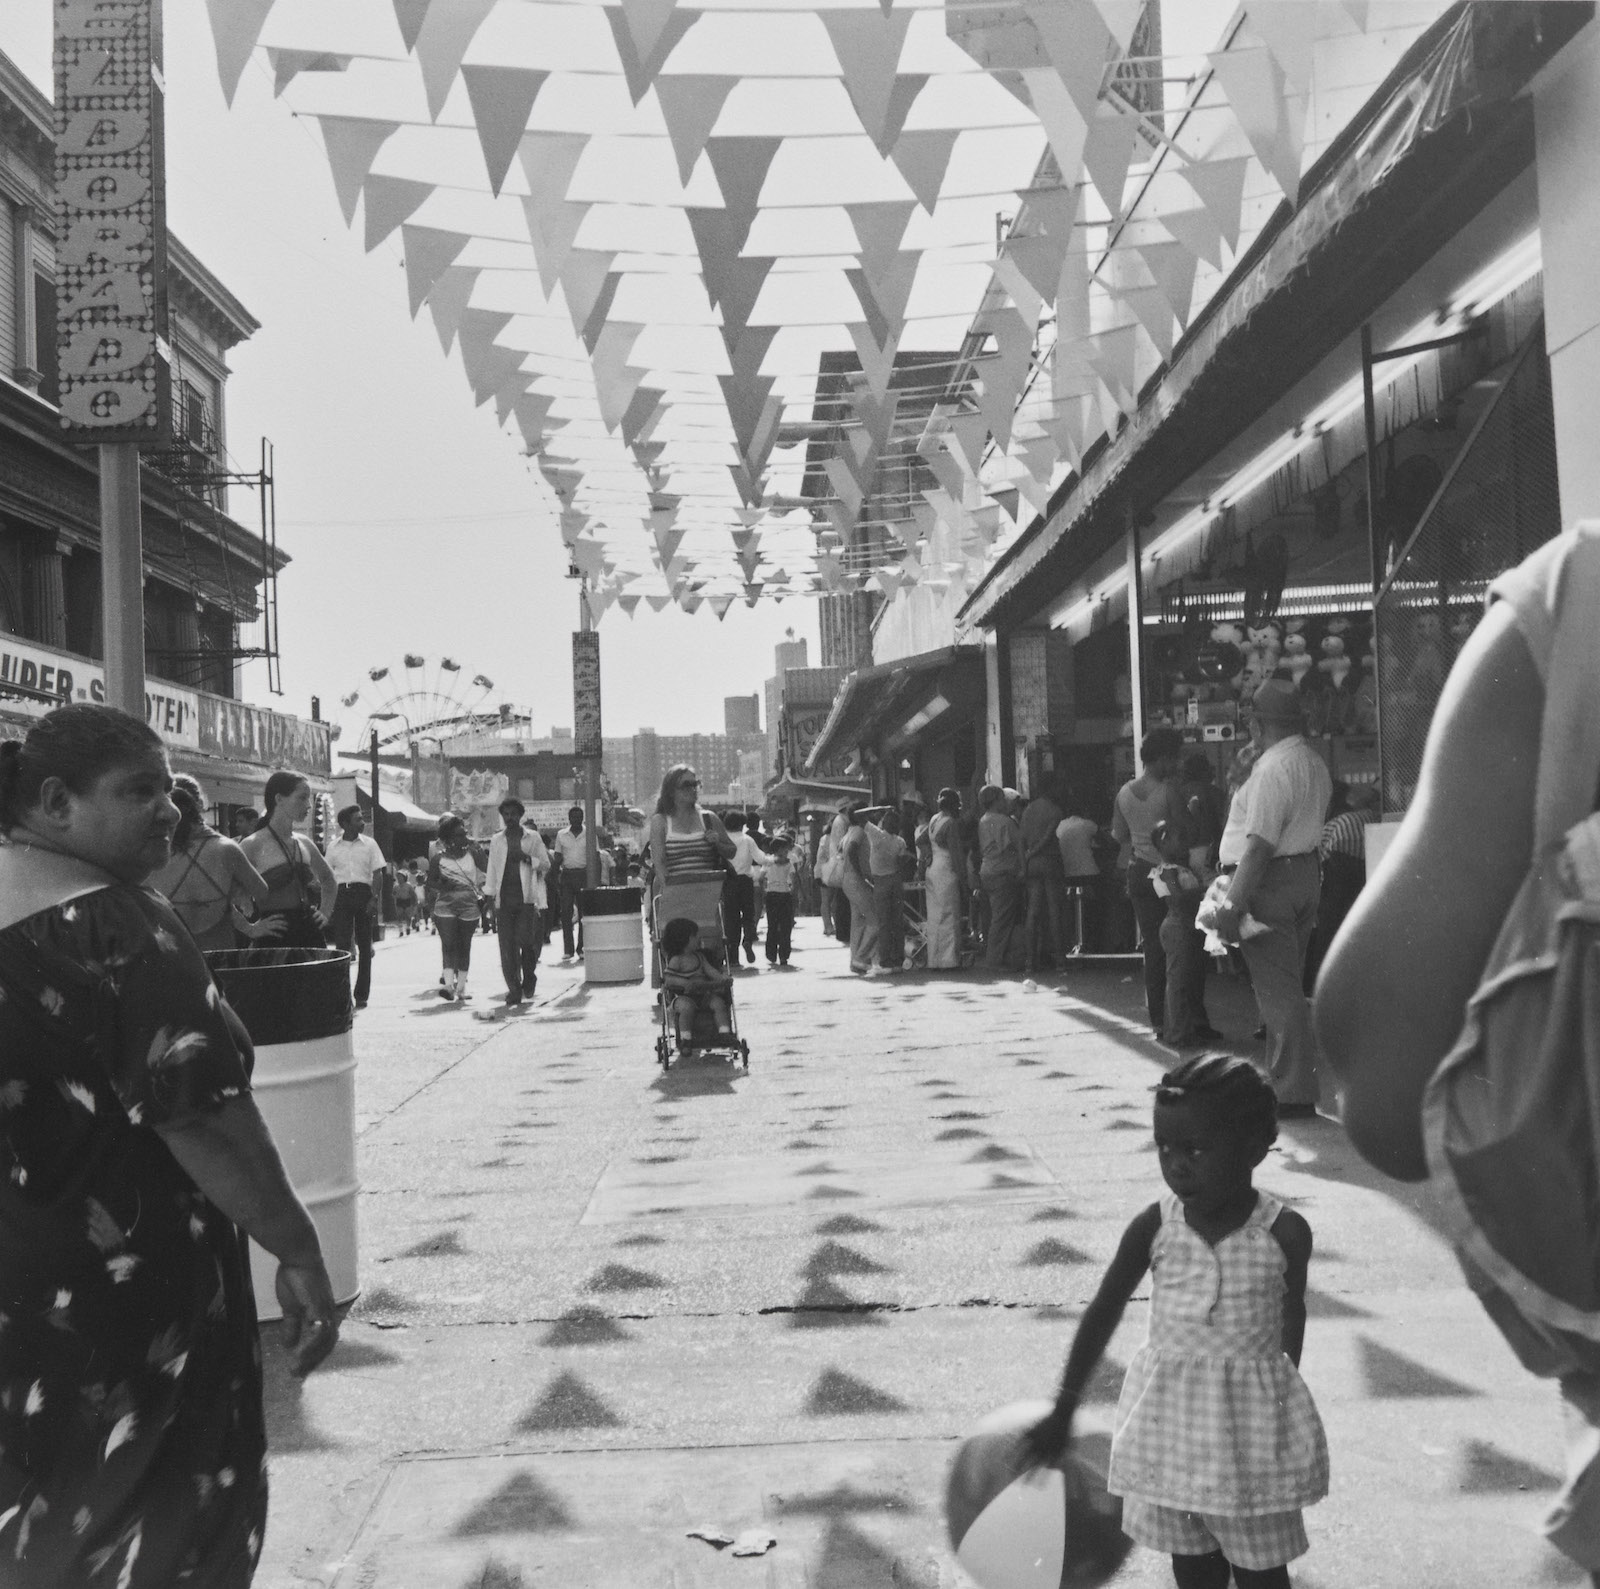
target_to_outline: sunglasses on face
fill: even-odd
[[[700,785],[698,780],[681,780],[678,786],[681,789],[698,789]]]

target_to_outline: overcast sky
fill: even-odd
[[[327,713],[377,665],[399,666],[402,653],[447,654],[495,680],[494,698],[530,708],[538,731],[572,722],[570,644],[578,603],[545,489],[511,431],[497,430],[492,408],[475,408],[456,354],[444,357],[428,314],[409,320],[399,235],[369,256],[343,222],[315,124],[292,118],[258,52],[229,111],[222,100],[203,0],[165,0],[169,221],[172,229],[262,322],[262,331],[233,351],[228,396],[228,449],[241,463],[253,466],[263,434],[276,444],[279,540],[294,560],[280,580],[284,697],[270,696],[263,663],[245,667],[246,697],[303,714],[317,693]],[[725,695],[758,692],[772,670],[773,647],[791,626],[818,655],[816,606],[799,599],[731,608],[721,623],[705,606],[697,614],[608,611],[601,624],[606,733],[721,731]],[[0,0],[0,47],[48,92],[51,0]],[[254,499],[240,492],[232,511],[246,520]]]
[[[546,491],[511,431],[497,430],[491,408],[475,409],[456,353],[443,355],[429,316],[409,320],[399,233],[369,256],[342,220],[316,124],[274,99],[267,61],[258,51],[229,110],[223,103],[203,0],[165,0],[169,219],[172,228],[262,322],[262,330],[234,351],[228,397],[228,443],[239,463],[253,466],[263,434],[277,446],[279,542],[294,560],[280,582],[284,697],[272,698],[261,662],[244,669],[247,698],[304,713],[314,693],[336,718],[338,697],[367,685],[368,668],[399,665],[404,652],[450,656],[494,681],[493,699],[531,709],[536,731],[572,722],[569,633],[576,623],[576,597]],[[609,733],[720,731],[725,695],[756,693],[772,670],[773,647],[792,628],[820,662],[814,602],[733,606],[720,624],[711,611],[608,612],[601,624],[605,723]],[[51,0],[0,0],[0,47],[48,91]],[[1185,0],[1164,6],[1169,54],[1204,48],[1216,40],[1233,0]],[[233,500],[234,516],[249,521],[255,499],[242,491]]]

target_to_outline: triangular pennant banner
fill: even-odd
[[[1139,20],[1147,9],[1147,0],[1094,0],[1095,6],[1107,26],[1119,52],[1125,53],[1128,49]]]
[[[448,267],[452,265],[470,239],[467,234],[409,224],[401,227],[411,315],[415,319],[431,289]]]
[[[610,271],[606,276],[585,320],[581,333],[581,339],[592,356],[605,327],[609,322],[613,300],[622,278],[622,272]]]
[[[1170,360],[1174,340],[1173,323],[1173,311],[1165,293],[1159,286],[1122,289],[1117,296],[1134,311],[1164,360]]]
[[[544,296],[550,299],[591,205],[585,202],[561,200],[542,206],[532,199],[523,199],[522,204]]]
[[[881,346],[873,336],[870,328],[862,323],[849,323],[846,328],[850,334],[870,391],[881,399],[886,392],[893,374],[899,341],[898,334],[891,334]]]
[[[911,216],[916,207],[915,201],[888,201],[845,205],[846,212],[856,233],[861,264],[870,281],[891,264],[898,252]]]
[[[337,195],[347,224],[353,223],[357,201],[377,155],[383,144],[398,128],[398,123],[340,116],[323,115],[318,117]]]
[[[219,77],[226,102],[231,107],[239,80],[259,38],[262,28],[276,0],[206,0],[214,41]]]
[[[430,0],[393,0],[396,17],[407,53],[414,51],[418,35],[425,19]]]
[[[1192,305],[1196,267],[1196,256],[1181,242],[1167,243],[1148,243],[1139,246],[1138,251],[1165,297],[1180,325],[1186,325]]]
[[[646,595],[645,600],[653,612],[661,613],[672,601],[672,597],[668,595],[659,596],[655,595]]]
[[[647,58],[659,43],[662,33],[676,7],[677,0],[622,0],[622,9],[635,50],[641,59]]]
[[[1029,100],[1044,129],[1065,183],[1075,183],[1082,168],[1084,149],[1088,133],[1088,122],[1072,99],[1057,72],[1049,68],[1029,68],[1021,72]]]
[[[884,121],[874,141],[880,155],[887,158],[900,137],[910,110],[916,99],[929,80],[927,74],[897,74],[892,85]]]
[[[638,595],[626,595],[617,597],[617,605],[631,619],[642,598]]]
[[[1054,302],[1067,249],[1070,245],[1070,237],[1053,236],[1013,237],[1006,239],[1004,251],[1016,264],[1019,271],[1044,302]]]
[[[427,301],[443,350],[448,353],[455,339],[458,325],[468,305],[479,273],[478,269],[452,265],[443,273],[430,290]]]
[[[269,47],[267,54],[274,73],[274,98],[279,97],[301,72],[320,73],[339,73],[347,71],[354,57],[325,52]]]
[[[1238,249],[1243,191],[1249,157],[1241,156],[1225,160],[1210,162],[1192,162],[1180,168],[1182,175],[1213,217],[1230,249]]]
[[[647,54],[637,48],[627,15],[621,8],[607,8],[606,13],[632,101],[636,105],[643,99],[673,50],[700,17],[700,11],[676,8],[661,28],[654,44]]]
[[[740,79],[735,76],[659,76],[655,83],[656,93],[677,161],[681,181],[686,186],[731,90]]]
[[[604,288],[615,255],[610,251],[574,249],[570,251],[563,266],[560,279],[575,333],[582,334]]]
[[[1026,11],[1068,96],[1086,124],[1096,116],[1105,73],[1114,45],[1105,20],[1088,0],[1050,0],[1029,5]],[[1074,179],[1076,167],[1062,166],[1062,174],[1068,182]]]
[[[460,69],[468,94],[491,187],[497,197],[511,162],[526,131],[536,98],[550,74],[546,71],[505,66],[465,65]]]
[[[742,249],[758,209],[760,192],[783,139],[775,137],[713,137],[706,140],[705,151],[715,173],[726,211],[733,220],[738,249]]]
[[[889,156],[923,208],[931,215],[935,208],[959,130],[918,130],[901,133],[889,152]]]
[[[1215,51],[1207,58],[1254,153],[1292,205],[1298,196],[1306,99],[1288,94],[1284,73],[1272,53],[1263,47]]]
[[[421,71],[431,119],[437,121],[469,45],[497,0],[430,0],[425,17],[415,39],[415,51]]]
[[[838,9],[818,11],[838,59],[846,90],[867,135],[881,149],[889,120],[897,67],[911,18],[909,10],[874,17],[870,11]]]
[[[520,139],[518,157],[528,184],[531,202],[539,206],[549,206],[566,198],[577,166],[588,141],[588,135],[581,133],[529,131]]]
[[[1283,0],[1255,6],[1248,12],[1247,27],[1270,51],[1282,72],[1290,95],[1303,98],[1312,86],[1314,50],[1321,20],[1321,6],[1304,3],[1287,3]]]
[[[1112,217],[1120,216],[1128,169],[1131,162],[1138,125],[1132,116],[1124,114],[1103,102],[1089,128],[1083,151],[1083,163]]]
[[[659,417],[664,393],[657,389],[640,387],[634,394],[621,420],[620,428],[625,444],[639,453],[648,445],[648,437]],[[661,444],[657,444],[658,450],[650,462],[659,456],[659,448]]]
[[[1215,218],[1207,208],[1201,206],[1197,208],[1162,214],[1159,219],[1168,232],[1193,255],[1220,270],[1222,265],[1222,232]]]
[[[527,450],[531,453],[535,452],[542,446],[546,419],[554,398],[548,394],[528,393],[519,399],[513,406],[513,413]]]
[[[434,184],[381,175],[370,175],[363,186],[365,225],[365,250],[371,252],[422,205],[434,190]]]
[[[627,358],[644,327],[642,323],[607,320],[599,330],[591,354],[593,371],[602,419],[609,433],[616,430],[646,371],[627,365]]]

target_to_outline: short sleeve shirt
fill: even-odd
[[[1225,866],[1241,862],[1249,837],[1260,837],[1272,845],[1274,858],[1316,852],[1319,848],[1326,812],[1332,793],[1332,781],[1325,762],[1301,735],[1293,735],[1270,746],[1256,761],[1249,778],[1234,798],[1220,846],[1220,860]]]
[[[556,833],[556,848],[565,869],[583,869],[587,863],[588,834],[585,829],[574,834],[569,825]]]
[[[383,870],[387,864],[378,845],[369,835],[361,834],[352,842],[341,837],[334,840],[327,846],[326,859],[336,881],[340,885],[360,884],[370,886],[375,873]]]

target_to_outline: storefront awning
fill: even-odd
[[[433,832],[437,829],[439,815],[429,813],[411,801],[388,790],[380,790],[379,804],[382,815],[389,821],[397,820],[408,829]],[[370,791],[357,787],[357,799],[363,810],[370,814],[371,804]]]
[[[832,811],[844,800],[867,800],[871,798],[871,790],[866,784],[797,778],[786,774],[765,791],[767,803],[797,801],[801,810]]]
[[[844,679],[827,721],[817,739],[807,764],[808,770],[881,737],[907,743],[956,704],[968,705],[983,692],[983,655],[981,646],[953,646],[873,667],[859,669]]]
[[[1533,115],[1525,89],[1531,78],[1593,16],[1593,5],[1460,4],[1425,32],[1359,116],[1305,175],[1296,207],[1285,203],[1189,330],[1118,436],[1090,453],[1080,474],[1068,480],[1039,519],[1007,549],[963,608],[962,620],[990,629],[1029,622],[1085,570],[1112,551],[1131,523],[1140,523],[1361,327],[1384,301],[1534,160]]]

